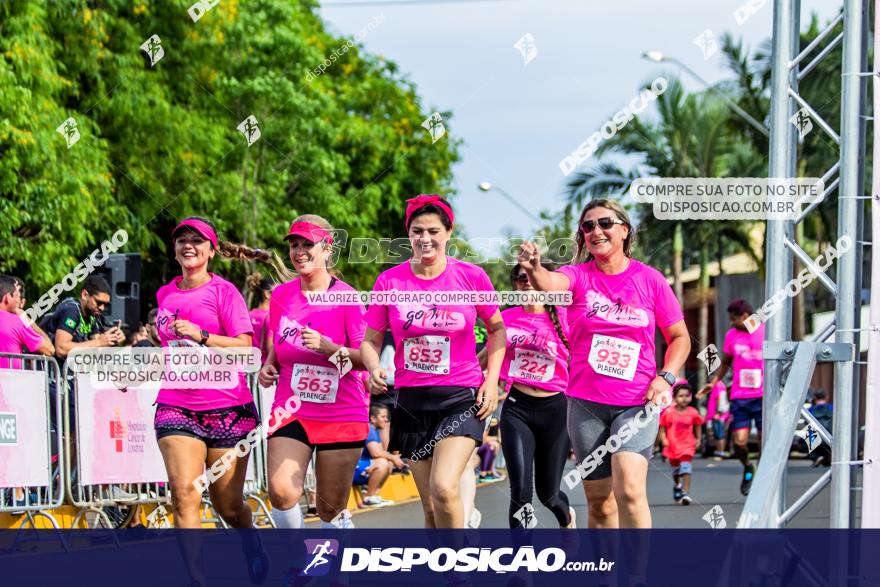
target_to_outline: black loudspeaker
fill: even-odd
[[[103,311],[103,321],[109,325],[118,320],[131,329],[136,330],[140,323],[140,305],[139,288],[141,276],[141,258],[139,253],[128,253],[126,254],[111,254],[104,265],[95,270],[95,274],[100,275],[105,278],[111,287],[111,298],[109,307]]]

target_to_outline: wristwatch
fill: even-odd
[[[202,328],[201,333],[202,338],[199,342],[200,345],[204,346],[207,342],[210,335],[210,334],[207,330],[203,329]]]
[[[674,385],[677,379],[675,375],[669,372],[665,371],[659,371],[658,376],[662,377],[670,386]]]

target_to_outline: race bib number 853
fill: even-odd
[[[588,358],[588,362],[596,373],[629,381],[633,381],[638,361],[641,344],[632,341],[604,335],[594,334]]]
[[[446,336],[426,336],[404,339],[404,365],[406,370],[423,373],[444,374],[450,373],[450,337]]]

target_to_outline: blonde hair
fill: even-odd
[[[322,228],[328,232],[333,233],[335,228],[323,217],[315,214],[304,214],[297,217],[293,220],[293,223],[300,222],[307,222],[313,224]],[[342,274],[335,268],[327,266],[325,268],[332,277],[336,277]],[[325,242],[325,245],[332,248],[334,245]]]
[[[597,208],[605,208],[613,212],[617,218],[625,224],[628,228],[628,234],[623,243],[623,252],[628,257],[632,257],[632,248],[636,240],[636,229],[626,211],[617,201],[609,199],[594,199],[587,203],[580,215],[577,226],[577,231],[575,237],[577,248],[577,254],[575,259],[575,263],[580,263],[587,262],[593,259],[593,255],[588,252],[586,246],[586,241],[583,230],[581,226],[588,211]]]

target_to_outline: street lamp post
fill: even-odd
[[[504,190],[498,186],[485,181],[478,184],[478,188],[484,192],[488,192],[494,189],[507,199],[513,205],[540,225],[543,221],[535,215],[529,210],[523,206]]]
[[[664,62],[674,63],[702,84],[708,89],[724,100],[728,107],[760,132],[766,137],[770,136],[769,131],[765,126],[750,115],[729,98],[717,90],[708,82],[700,76],[685,64],[679,60],[665,55],[658,51],[648,51],[642,54],[643,58],[659,63]]]

